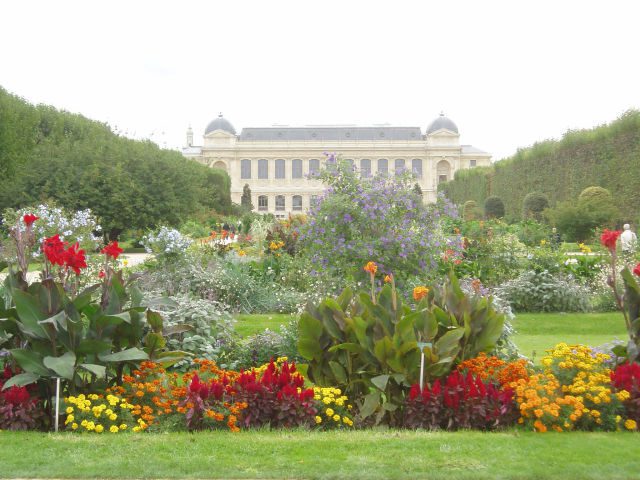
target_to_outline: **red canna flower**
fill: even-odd
[[[621,235],[621,231],[611,231],[605,228],[600,239],[603,246],[607,247],[613,253],[616,249],[616,243],[619,236]]]
[[[37,216],[32,214],[27,214],[23,216],[23,220],[27,227],[30,227],[34,222],[40,218],[40,217]]]
[[[120,254],[123,253],[123,249],[119,247],[118,242],[116,241],[112,241],[100,251],[102,253],[107,255],[107,257],[112,257],[114,260],[117,259]]]
[[[65,252],[64,250],[66,243],[61,241],[59,234],[54,235],[54,236],[47,238],[43,241],[42,249],[47,259],[51,264],[60,266],[64,265],[65,261]]]
[[[76,275],[80,275],[80,269],[87,267],[85,254],[85,250],[79,249],[79,243],[77,242],[69,248],[64,253],[64,262],[65,266],[72,269],[76,274]]]
[[[633,270],[633,273],[638,276],[640,276],[640,263],[638,263]]]
[[[105,278],[105,272],[102,270],[100,270],[99,274],[98,272],[98,277],[101,279]]]

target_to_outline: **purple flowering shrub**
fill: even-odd
[[[362,179],[357,171],[346,162],[337,161],[331,155],[328,160],[329,168],[318,175],[328,187],[309,214],[307,224],[301,227],[299,240],[318,271],[329,271],[335,275],[351,275],[360,280],[366,278],[362,268],[368,261],[374,260],[383,273],[392,273],[399,281],[418,274],[423,276],[431,270],[435,274],[439,264],[447,251],[458,252],[461,248],[459,237],[449,235],[442,227],[442,220],[450,216],[458,216],[455,207],[442,198],[435,204],[425,205],[421,197],[413,191],[411,174],[396,176],[378,176]]]

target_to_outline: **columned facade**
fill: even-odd
[[[442,114],[422,133],[419,127],[347,127],[343,126],[244,128],[238,136],[231,124],[221,115],[207,126],[202,147],[188,145],[183,150],[184,155],[211,167],[224,169],[230,176],[232,202],[240,203],[244,185],[248,184],[252,193],[252,202],[256,211],[282,216],[307,211],[324,188],[321,182],[313,178],[313,173],[325,167],[326,152],[335,152],[344,160],[350,161],[363,177],[381,174],[393,175],[402,171],[411,171],[422,190],[426,203],[435,201],[438,183],[451,180],[456,170],[490,165],[491,155],[469,145],[460,145],[457,126]]]

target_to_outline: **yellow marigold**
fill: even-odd
[[[319,416],[315,416],[315,420],[316,424],[318,424],[322,423],[322,418]]]
[[[428,294],[429,290],[426,286],[418,286],[413,289],[413,297],[415,301],[419,301],[423,298]]]
[[[624,423],[625,428],[629,430],[634,430],[637,428],[637,424],[636,421],[631,419],[627,419]]]
[[[66,409],[66,413],[68,414],[72,414],[74,410],[73,407],[67,407]]]
[[[377,268],[378,268],[375,262],[371,261],[369,261],[365,266],[363,269],[368,272],[372,275],[375,275],[376,271],[377,273]]]
[[[336,414],[334,415],[332,416],[334,417],[332,417],[335,422],[339,422],[341,418],[340,415]]]
[[[330,408],[327,408],[325,411],[325,412],[328,417],[332,417],[334,414],[334,410]]]
[[[95,431],[98,433],[102,433],[104,431],[104,427],[101,425],[99,424],[95,426]]]
[[[119,432],[119,428],[118,427],[114,425],[115,426],[111,426],[109,430],[112,433],[117,433]]]

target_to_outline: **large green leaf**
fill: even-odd
[[[323,331],[323,327],[321,322],[315,318],[311,316],[308,312],[304,312],[301,316],[299,323],[299,328],[300,336],[312,339],[318,340],[321,336]]]
[[[329,361],[329,365],[335,377],[340,384],[344,384],[348,383],[348,380],[346,372],[343,366],[339,363],[335,361]]]
[[[146,312],[146,319],[148,324],[150,325],[154,332],[158,333],[162,332],[163,326],[163,319],[161,314],[152,310],[148,309]]]
[[[129,349],[109,354],[101,354],[97,357],[102,361],[107,362],[119,362],[134,361],[149,360],[148,354],[143,351],[139,349],[134,347]]]
[[[84,339],[80,341],[80,342],[75,352],[81,355],[92,354],[98,354],[112,349],[112,343],[104,341],[91,339]]]
[[[29,372],[25,372],[14,376],[7,380],[2,389],[5,390],[11,387],[15,386],[19,387],[28,385],[34,383],[42,377],[34,373]]]
[[[177,324],[179,325],[175,325],[165,328],[162,333],[166,336],[175,335],[195,330],[194,329],[194,327],[190,325],[186,324]]]
[[[78,366],[90,372],[95,375],[99,378],[105,378],[106,376],[106,367],[101,365],[91,364],[81,364]]]
[[[459,346],[459,340],[463,337],[464,333],[464,328],[460,327],[453,330],[448,331],[441,337],[436,341],[435,345],[436,351],[440,354],[445,354],[454,350]]]
[[[44,365],[59,375],[59,376],[68,380],[72,380],[74,375],[75,369],[76,356],[71,352],[67,352],[59,357],[46,356],[43,360]]]
[[[371,382],[380,390],[383,391],[386,389],[390,376],[391,375],[385,374],[381,375],[379,375],[371,378]]]
[[[40,376],[48,376],[52,374],[46,367],[43,362],[43,357],[31,350],[25,349],[13,349],[9,351],[13,357],[21,368],[27,372],[36,374]]]
[[[367,418],[377,410],[380,406],[380,391],[374,391],[364,397],[364,401],[359,413],[363,418]]]
[[[301,356],[308,360],[319,360],[322,356],[323,352],[318,341],[312,338],[300,338],[298,342],[298,350]]]
[[[68,330],[67,329],[67,313],[63,310],[53,316],[44,320],[37,322],[42,325],[48,324],[52,325],[57,332],[60,328],[64,331]]]
[[[46,331],[39,322],[46,319],[47,315],[41,310],[37,300],[30,294],[19,290],[13,291],[13,298],[19,318],[19,326],[22,331],[29,335],[43,339],[48,339],[49,337]]]

